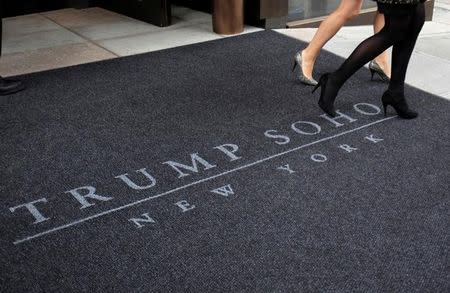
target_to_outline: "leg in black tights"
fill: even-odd
[[[385,27],[378,33],[362,42],[345,61],[338,70],[330,74],[325,74],[321,79],[318,86],[322,86],[321,97],[319,101],[319,106],[327,113],[333,116],[335,115],[333,104],[336,97],[341,87],[345,82],[349,78],[364,65],[390,47],[397,46],[397,55],[392,57],[396,60],[393,66],[393,71],[392,75],[394,80],[391,84],[393,88],[400,87],[404,82],[404,76],[406,73],[407,66],[419,32],[423,23],[423,20],[421,12],[423,8],[423,4],[418,4],[415,14],[405,15],[395,15],[385,14]]]
[[[389,86],[389,91],[398,95],[403,96],[404,92],[404,87],[406,74],[410,58],[414,48],[418,36],[422,28],[425,21],[425,12],[424,3],[418,4],[411,21],[409,29],[408,38],[402,41],[397,43],[393,45],[392,60],[392,75],[391,80]]]
[[[407,39],[407,34],[411,17],[407,15],[395,16],[385,15],[385,27],[378,33],[362,42],[345,61],[330,77],[333,81],[334,84],[340,88],[345,82],[349,78],[358,70],[367,63],[384,51],[396,43]]]

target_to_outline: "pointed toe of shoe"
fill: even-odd
[[[306,78],[302,78],[301,81],[304,84],[311,86],[316,86],[318,83],[315,79],[311,78],[311,79],[304,77]]]
[[[326,105],[323,101],[319,100],[318,104],[319,106],[322,110],[324,112],[328,115],[332,117],[336,117],[336,112],[333,106]]]

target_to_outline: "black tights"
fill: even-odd
[[[330,76],[337,91],[344,83],[350,77],[365,64],[372,60],[377,56],[393,45],[392,60],[392,72],[389,87],[389,91],[403,95],[405,78],[408,65],[412,53],[418,36],[421,30],[425,20],[425,14],[424,3],[419,3],[415,9],[413,14],[409,15],[395,15],[385,14],[385,26],[380,32],[362,42],[345,61],[338,70]]]

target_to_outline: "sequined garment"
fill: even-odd
[[[376,0],[376,2],[385,4],[396,5],[401,4],[399,5],[410,4],[417,4],[421,2],[424,2],[425,0],[391,0]]]

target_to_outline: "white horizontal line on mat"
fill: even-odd
[[[335,135],[323,138],[294,148],[268,157],[256,161],[230,170],[223,172],[219,174],[190,183],[168,191],[152,196],[115,208],[84,218],[35,234],[15,241],[14,244],[15,245],[35,239],[57,231],[65,229],[99,217],[137,205],[178,191],[228,174],[254,166],[275,158],[294,152],[307,147],[339,137],[368,127],[397,117],[398,116],[393,116],[375,121],[365,125],[339,133]]]

